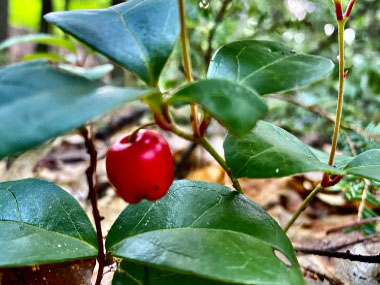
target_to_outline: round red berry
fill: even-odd
[[[174,161],[168,144],[164,138],[157,133],[147,130],[140,130],[131,142],[129,140],[130,134],[121,138],[110,147],[106,157],[106,168],[108,177],[110,182],[116,190],[117,194],[127,202],[133,204],[139,203],[143,198],[153,201],[161,199],[167,192],[174,179]]]

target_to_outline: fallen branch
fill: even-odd
[[[323,248],[323,250],[334,251],[336,251],[356,244],[363,243],[371,241],[373,242],[377,242],[380,236],[380,232],[367,236],[351,241],[343,243],[338,245],[334,245],[329,247]]]
[[[367,224],[379,221],[380,219],[380,217],[374,217],[366,219],[358,221],[357,221],[340,226],[329,228],[331,229],[327,229],[326,234],[329,234],[343,230],[348,228],[357,227],[361,225]]]
[[[345,252],[339,252],[327,250],[322,250],[306,248],[295,248],[295,251],[298,252],[306,254],[310,254],[329,257],[342,259],[346,259],[352,261],[357,261],[361,262],[370,263],[380,264],[380,254],[378,255],[370,256],[351,254],[349,250]]]

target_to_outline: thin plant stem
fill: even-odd
[[[172,127],[171,132],[187,140],[192,141],[203,146],[208,153],[212,156],[225,171],[230,178],[233,184],[233,186],[239,193],[243,194],[243,191],[241,186],[238,180],[233,175],[231,170],[228,166],[225,160],[216,151],[205,137],[196,137],[192,135],[187,133],[181,129],[179,128],[174,124],[172,124]]]
[[[344,20],[338,21],[338,27],[339,49],[339,81],[338,100],[336,112],[336,117],[333,137],[332,142],[332,146],[331,150],[328,164],[333,165],[335,155],[337,146],[341,121],[344,95],[344,85],[345,75],[344,66],[345,62],[344,55],[344,30],[346,19]]]
[[[328,164],[332,166],[334,161],[337,145],[341,122],[344,97],[344,81],[346,76],[344,69],[345,65],[344,50],[344,28],[350,14],[352,10],[355,0],[351,0],[348,7],[344,17],[343,18],[342,10],[341,1],[334,1],[338,26],[339,59],[339,82],[338,99],[336,113],[334,132],[332,142],[332,148],[330,152],[329,160]],[[284,231],[287,232],[297,219],[317,194],[324,188],[320,182],[316,187],[306,198],[286,226],[285,225]],[[329,181],[330,179],[325,173],[324,177]]]
[[[129,137],[129,142],[133,142],[135,139],[138,132],[142,129],[147,128],[147,127],[156,125],[156,122],[149,122],[147,123],[142,125],[133,131]]]
[[[84,139],[86,148],[88,153],[90,157],[90,165],[86,171],[86,175],[89,188],[89,195],[91,202],[93,215],[96,229],[98,246],[98,255],[97,260],[99,265],[98,272],[96,280],[95,285],[100,285],[102,280],[105,263],[105,256],[104,249],[102,232],[101,223],[102,218],[100,215],[99,210],[97,205],[98,193],[98,186],[96,174],[97,162],[97,151],[95,147],[94,140],[93,132],[90,127],[90,131],[85,127],[81,132]]]
[[[362,220],[363,212],[366,202],[366,197],[367,199],[368,192],[370,185],[364,180],[365,185],[362,193],[361,200],[358,210],[358,221],[360,221]]]
[[[320,185],[322,184],[318,184],[314,189],[306,198],[298,209],[286,226],[285,226],[284,230],[285,234],[298,218],[300,215],[306,208],[317,194],[323,189],[325,189]]]
[[[186,17],[185,0],[178,0],[179,7],[179,11],[181,30],[181,43],[183,56],[183,60],[186,79],[189,84],[193,81],[191,60],[189,48],[188,38],[186,28]],[[191,115],[190,117],[192,125],[194,136],[199,137],[200,135],[198,117],[197,105],[191,102]]]
[[[216,151],[211,145],[205,137],[201,137],[198,141],[214,158],[226,172],[230,178],[233,184],[233,186],[239,193],[244,194],[240,184],[237,179],[236,179],[232,173],[231,169],[227,166],[226,162]]]

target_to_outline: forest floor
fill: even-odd
[[[321,192],[289,231],[288,235],[295,247],[325,250],[337,248],[342,252],[349,250],[353,254],[375,255],[380,252],[380,235],[364,236],[358,231],[347,233],[342,229],[337,228],[357,221],[358,203],[347,201],[341,192]],[[37,149],[28,152],[13,160],[0,162],[0,181],[12,180],[30,177],[42,178],[57,184],[74,196],[85,209],[89,216],[92,217],[91,207],[88,197],[88,186],[86,182],[85,171],[90,161],[85,150],[82,137],[78,134],[71,134],[55,140]],[[105,218],[102,223],[104,237],[115,220],[127,204],[115,194],[107,179],[104,160],[108,148],[117,138],[149,120],[145,107],[138,104],[131,107],[126,107],[103,118],[95,126],[96,144],[98,151],[99,205],[100,213]],[[266,210],[283,227],[305,198],[321,178],[321,173],[309,173],[309,174],[280,179],[250,180],[243,179],[240,181],[246,195]],[[380,284],[380,264],[371,264],[313,255],[297,254],[302,269],[308,284]],[[177,162],[177,179],[199,180],[231,186],[231,182],[222,169],[205,151],[198,147],[185,158],[184,154],[191,147],[190,143],[173,135],[162,133],[168,141]],[[208,132],[210,140],[219,153],[223,153],[222,143],[225,133],[217,124],[212,124]],[[112,265],[105,269],[103,284],[110,284],[116,266]]]

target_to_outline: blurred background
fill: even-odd
[[[269,40],[280,42],[299,52],[324,56],[331,59],[336,65],[335,70],[323,80],[312,85],[282,94],[269,95],[265,97],[270,109],[264,120],[278,125],[292,133],[311,146],[329,151],[333,131],[338,85],[338,48],[334,6],[331,0],[187,0],[188,27],[195,80],[205,78],[210,60],[217,49],[224,44],[241,39]],[[43,58],[66,64],[66,68],[71,71],[78,62],[89,70],[94,67],[101,67],[91,74],[79,69],[85,76],[104,74],[101,80],[112,85],[143,86],[142,82],[129,72],[117,66],[110,66],[111,62],[53,26],[48,25],[42,18],[44,14],[54,11],[86,9],[101,9],[124,2],[119,0],[0,0],[0,67],[22,61]],[[356,155],[366,150],[380,147],[380,0],[358,0],[346,26],[345,34],[347,78],[345,84],[345,101],[341,134],[339,138],[339,152],[348,155]],[[323,236],[323,230],[357,220],[380,216],[380,184],[346,176],[341,182],[327,193],[321,193],[318,200],[308,209],[298,225],[289,235],[295,244],[311,246],[339,240],[346,241],[366,235],[378,235],[380,228],[376,222],[349,229],[357,235],[349,236],[344,234]],[[72,193],[83,205],[87,205],[87,186],[83,173],[88,163],[81,137],[74,134],[58,139],[42,152],[29,152],[18,159],[10,158],[0,165],[0,181],[33,176],[52,181]],[[104,222],[106,231],[126,204],[115,196],[105,175],[104,156],[111,142],[122,133],[133,130],[149,115],[145,105],[136,103],[107,116],[96,123],[96,141],[99,154],[100,207],[102,213],[108,218]],[[289,178],[246,181],[241,181],[246,195],[259,204],[282,224],[291,216],[315,184],[321,180],[320,174],[308,174]],[[181,178],[207,181],[229,185],[223,170],[195,146],[168,134],[164,134],[169,141],[176,160],[176,178]],[[164,72],[160,84],[161,90],[168,91],[185,83],[180,46],[178,42]],[[299,260],[303,268],[313,268],[329,277],[345,281],[349,277],[340,275],[357,271],[344,263],[311,258]],[[223,152],[222,143],[226,131],[215,123],[209,127],[208,136],[219,152]],[[188,124],[188,110],[175,110],[176,119],[184,125]],[[365,249],[359,247],[357,253],[378,254],[378,248]],[[378,284],[378,274],[374,282],[365,284]],[[372,273],[363,273],[369,279]],[[349,0],[343,0],[344,7]],[[47,41],[46,34],[52,35]],[[344,284],[331,282],[327,284]]]

